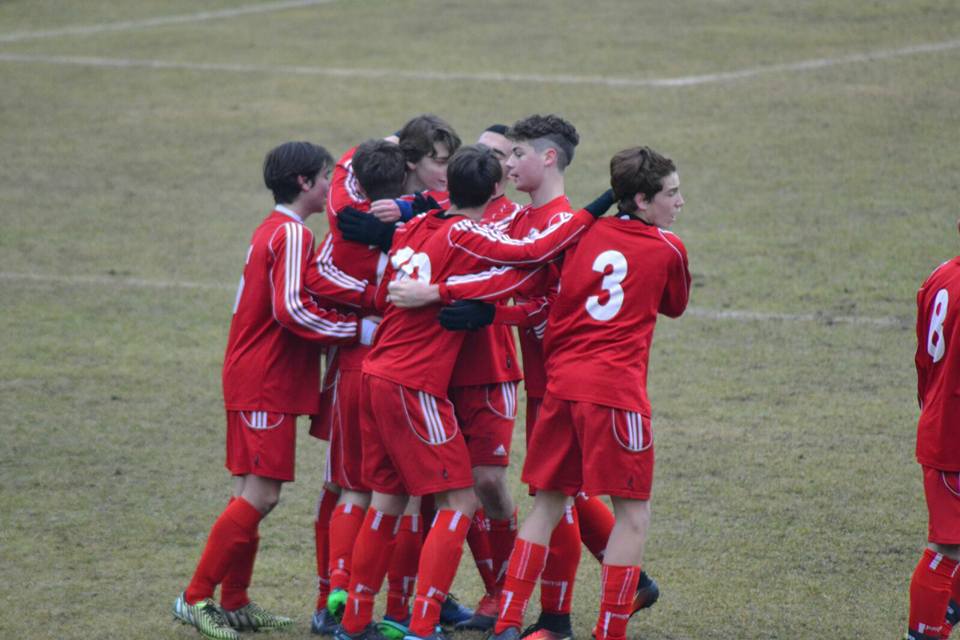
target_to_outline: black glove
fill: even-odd
[[[612,206],[615,200],[612,189],[608,189],[592,202],[584,207],[594,218],[599,218]]]
[[[337,214],[337,226],[344,239],[362,244],[378,246],[383,252],[389,252],[395,227],[393,224],[382,222],[371,214],[358,211],[350,207],[346,207]]]
[[[489,325],[493,322],[495,311],[495,304],[472,300],[458,300],[449,306],[443,307],[440,311],[438,317],[440,323],[446,330],[467,330],[474,331]]]
[[[442,208],[437,201],[432,196],[428,196],[421,192],[416,193],[412,202],[412,210],[414,216],[428,211],[430,211]]]

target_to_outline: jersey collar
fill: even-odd
[[[292,210],[284,205],[280,204],[275,204],[274,210],[290,217],[299,222],[303,222],[302,218],[298,215]]]

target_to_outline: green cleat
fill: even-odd
[[[328,611],[333,617],[338,624],[342,619],[348,597],[346,590],[342,589],[335,589],[328,595],[327,606]]]
[[[271,613],[265,610],[256,603],[251,601],[245,606],[235,610],[223,610],[223,614],[229,626],[238,631],[255,631],[279,629],[283,629],[292,625],[292,619]]]
[[[193,605],[186,602],[184,593],[181,593],[174,602],[173,610],[174,617],[184,623],[195,627],[202,635],[213,640],[240,640],[240,635],[228,623],[223,614],[212,599],[207,598]]]

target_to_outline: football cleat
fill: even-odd
[[[408,633],[402,640],[448,640],[444,634],[442,627],[437,626],[432,634],[426,637],[422,637]]]
[[[507,627],[504,631],[497,633],[492,632],[487,636],[486,640],[519,640],[521,637],[521,633],[519,627]]]
[[[338,623],[342,620],[348,597],[346,590],[342,589],[335,589],[328,595],[327,606],[327,610],[331,615],[334,620]]]
[[[186,602],[184,593],[181,593],[176,599],[173,606],[173,616],[185,624],[193,626],[204,636],[213,640],[240,640],[240,635],[228,623],[222,612],[213,600],[208,598],[191,605]]]
[[[334,640],[387,640],[387,638],[381,633],[378,624],[370,622],[363,630],[353,634],[346,632],[341,625],[337,625],[333,634]]]
[[[454,625],[455,630],[473,630],[488,631],[492,629],[497,619],[499,606],[498,600],[498,596],[486,594],[481,599],[470,618]]]
[[[409,626],[410,616],[402,620],[398,620],[386,614],[383,619],[379,624],[380,631],[383,636],[391,640],[401,640],[406,636],[410,634]]]
[[[338,625],[331,614],[326,608],[315,610],[311,620],[311,633],[319,635],[329,636],[333,634]]]
[[[520,638],[530,638],[534,640],[572,640],[573,636],[570,614],[553,614],[541,612],[536,622],[522,631]]]
[[[660,591],[656,581],[649,577],[645,571],[641,571],[636,592],[634,598],[631,616],[641,610],[651,607],[658,599],[660,595]]]
[[[239,631],[255,631],[281,629],[291,626],[293,621],[289,618],[268,612],[257,604],[251,601],[245,606],[235,610],[221,610],[228,624],[233,628]]]
[[[473,610],[461,604],[453,594],[448,594],[441,606],[440,617],[439,621],[442,625],[449,626],[453,626],[469,619],[473,616]]]

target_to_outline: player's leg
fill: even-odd
[[[330,521],[339,499],[340,487],[331,482],[327,482],[321,490],[315,510],[314,526],[315,544],[315,552],[317,572],[317,599],[314,613],[311,620],[311,633],[326,635],[332,634],[336,626],[336,622],[327,610],[327,603],[330,590],[329,558],[330,552]]]
[[[401,638],[409,632],[410,608],[415,589],[417,573],[425,534],[423,519],[421,515],[421,497],[411,497],[402,515],[394,545],[390,553],[391,557],[387,575],[388,587],[386,609],[380,631],[389,637]]]
[[[571,608],[577,570],[580,562],[582,548],[577,513],[573,506],[573,499],[568,497],[564,509],[564,513],[551,534],[547,559],[540,579],[541,611],[536,622],[525,629],[522,636],[534,640],[565,640],[572,637]]]
[[[954,472],[944,472],[928,467],[923,467],[925,493],[928,510],[928,543],[911,577],[908,638],[912,640],[924,640],[943,637],[948,606],[960,565],[960,475]]]
[[[597,640],[613,640],[626,638],[626,624],[633,612],[633,601],[640,575],[646,538],[650,519],[649,501],[624,498],[612,497],[616,521],[607,548],[602,569],[600,613],[594,631]]]

